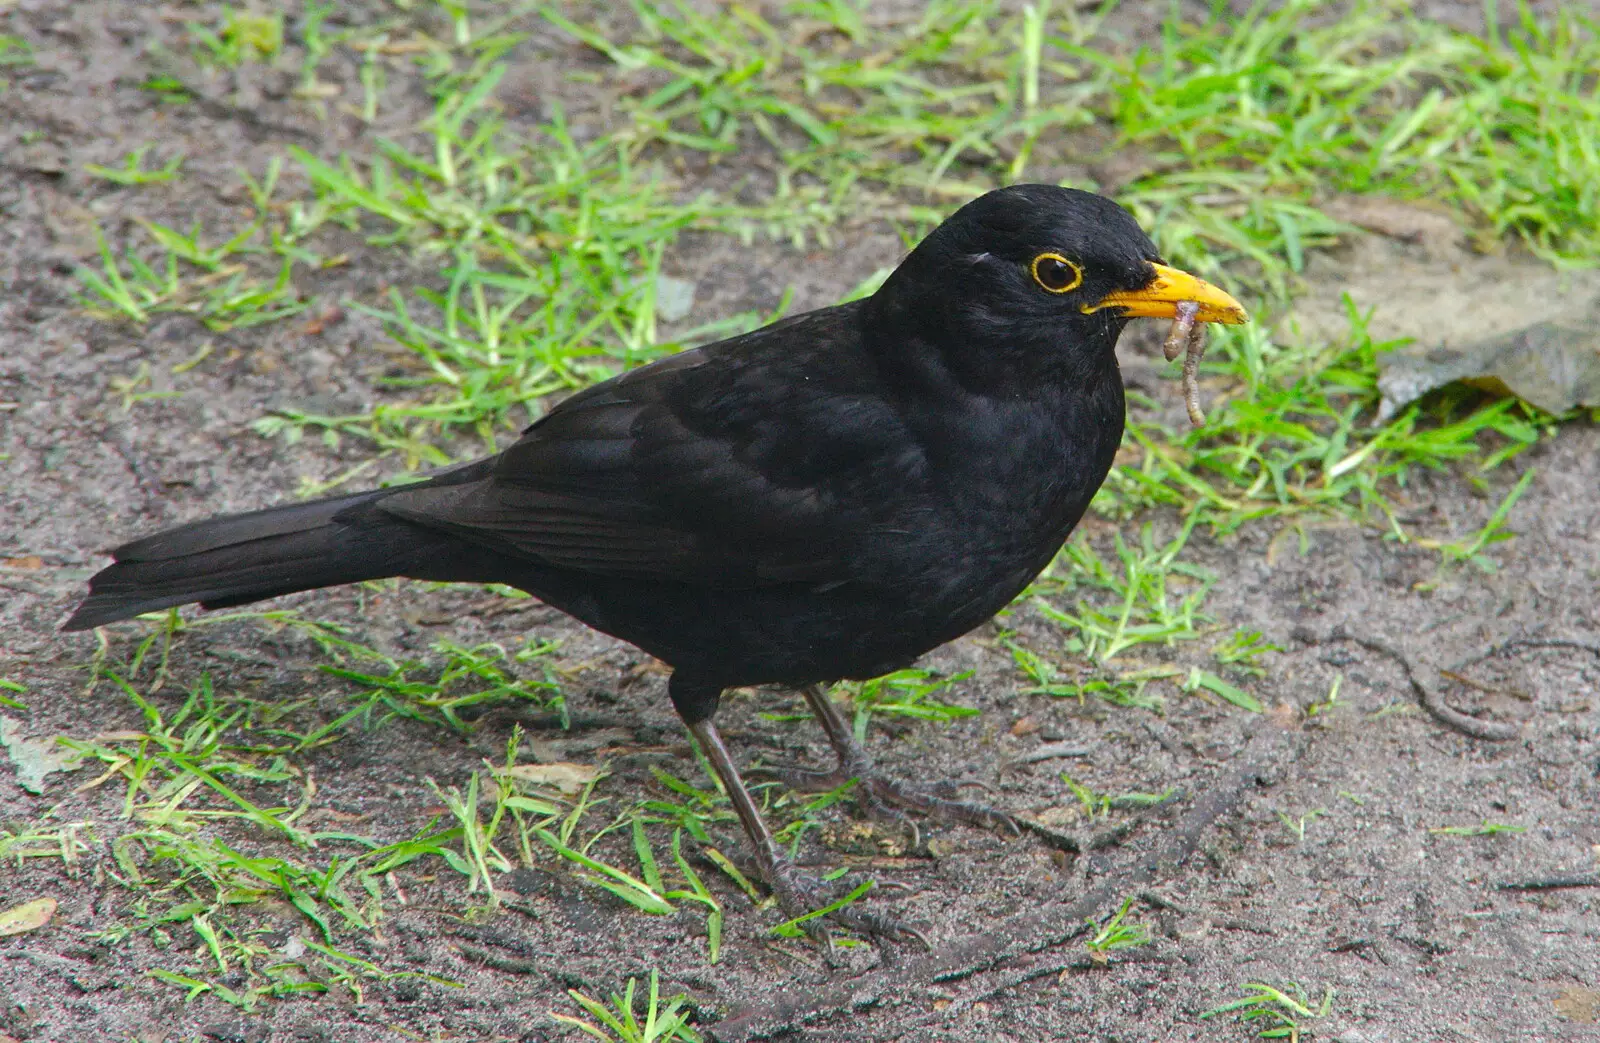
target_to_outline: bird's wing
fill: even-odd
[[[705,349],[685,352],[564,400],[495,460],[491,474],[481,480],[405,490],[383,500],[380,509],[551,566],[612,575],[675,580],[730,588],[795,583],[822,585],[847,582],[855,549],[893,523],[882,516],[886,499],[906,503],[920,480],[921,454],[863,366],[836,308]]]

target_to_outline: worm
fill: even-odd
[[[1196,427],[1203,426],[1205,422],[1205,415],[1200,406],[1198,382],[1198,367],[1206,346],[1206,323],[1195,323],[1189,331],[1182,372],[1185,403],[1191,424]]]
[[[1181,301],[1176,304],[1173,322],[1168,335],[1163,344],[1164,357],[1169,361],[1174,361],[1184,349],[1185,343],[1192,335],[1200,305],[1195,301]]]
[[[1163,354],[1168,361],[1175,360],[1181,352],[1184,356],[1182,374],[1185,404],[1191,423],[1197,427],[1204,424],[1205,417],[1199,403],[1198,366],[1205,349],[1205,323],[1196,321],[1200,305],[1195,301],[1182,301],[1177,303],[1174,318],[1168,334],[1163,343]]]

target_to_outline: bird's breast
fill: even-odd
[[[1054,557],[1107,475],[1123,431],[1123,401],[1120,381],[1113,377],[1092,394],[1061,393],[969,404],[960,417],[924,438],[931,488],[938,509],[928,522],[927,533],[937,544],[919,546],[920,588],[962,618],[975,614],[986,618],[1020,592]]]
[[[1033,546],[1043,539],[1064,537],[1107,474],[1123,429],[1120,384],[1113,402],[1067,395],[1044,396],[1027,401],[993,403],[979,422],[962,425],[946,435],[940,450],[929,454],[950,512],[977,536],[987,532],[995,539]]]

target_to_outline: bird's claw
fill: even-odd
[[[923,933],[896,919],[850,903],[820,916],[813,916],[798,925],[817,941],[826,940],[826,921],[866,936],[883,939],[914,938],[931,950],[932,945]],[[784,860],[771,867],[768,873],[768,882],[781,910],[792,921],[831,904],[836,899],[822,881],[801,871],[791,862]]]
[[[948,782],[932,787],[920,787],[870,772],[859,784],[880,802],[920,813],[937,821],[956,822],[999,831],[1011,836],[1021,835],[1021,828],[1011,816],[985,804],[954,799],[952,794],[958,787]]]
[[[881,773],[869,765],[846,765],[829,772],[789,770],[773,771],[773,776],[797,791],[812,792],[832,790],[854,780],[861,803],[869,815],[903,822],[915,826],[899,809],[911,811],[937,821],[958,823],[996,830],[1011,836],[1021,835],[1021,826],[1009,815],[984,804],[954,799],[961,786],[945,780],[926,786],[909,784]]]

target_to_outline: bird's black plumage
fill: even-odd
[[[989,193],[962,208],[920,243],[871,298],[802,315],[623,374],[562,401],[502,453],[409,485],[194,523],[121,546],[66,627],[78,630],[177,604],[234,605],[299,590],[389,576],[511,584],[671,665],[673,700],[689,725],[707,727],[722,688],[761,683],[804,685],[889,672],[992,617],[1050,562],[1107,474],[1123,430],[1124,395],[1113,349],[1132,307],[1105,306],[1151,287],[1161,259],[1128,212],[1101,196],[1027,184]]]

